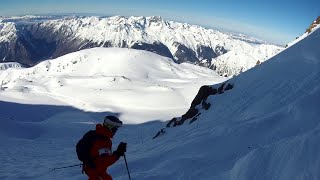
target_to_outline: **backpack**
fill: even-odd
[[[107,138],[103,136],[97,134],[95,130],[90,130],[79,140],[76,146],[76,150],[77,154],[79,160],[91,167],[94,168],[95,168],[95,162],[94,164],[95,157],[91,157],[90,152],[93,145],[96,140],[101,140],[99,139],[107,140]]]

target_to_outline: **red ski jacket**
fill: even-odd
[[[92,168],[85,164],[84,165],[84,169],[85,173],[89,176],[89,180],[112,180],[112,177],[106,172],[108,167],[115,163],[119,158],[119,157],[113,154],[112,151],[112,143],[111,139],[113,136],[112,132],[107,129],[100,124],[96,124],[96,133],[99,135],[106,137],[106,140],[99,139],[95,141],[91,149],[91,157],[93,157],[94,158],[95,168]]]

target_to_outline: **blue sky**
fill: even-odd
[[[283,0],[274,1],[252,0],[156,0],[152,1],[142,0],[52,0],[0,0],[0,16],[22,15],[27,14],[60,13],[95,13],[104,15],[145,16],[157,15],[161,16],[165,19],[201,25],[207,28],[213,28],[225,31],[244,33],[273,43],[285,44],[291,41],[303,33],[306,28],[320,15],[320,1],[314,0],[305,1]]]

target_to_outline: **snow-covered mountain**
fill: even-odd
[[[9,69],[5,71],[0,71],[0,82],[2,82],[2,90],[1,95],[5,95],[8,93],[10,97],[19,101],[20,97],[25,102],[33,103],[37,104],[46,103],[47,100],[38,102],[39,97],[48,96],[61,104],[66,104],[83,110],[99,112],[109,111],[116,112],[122,112],[124,117],[131,116],[136,118],[128,118],[129,122],[142,122],[146,120],[159,118],[159,112],[163,119],[167,119],[172,115],[176,115],[185,111],[200,86],[207,84],[217,83],[226,80],[210,69],[186,63],[177,64],[170,59],[147,51],[124,48],[93,48],[80,51],[63,56],[56,59],[44,61],[31,68],[15,69]],[[137,109],[146,109],[149,113],[141,114],[143,118],[139,118],[139,115],[134,115],[130,114],[132,106]],[[162,94],[162,101],[158,100],[157,96]],[[140,97],[144,94],[144,98]]]
[[[26,64],[33,65],[38,62],[46,59],[58,57],[62,55],[82,49],[93,47],[126,47],[150,51],[173,59],[178,63],[189,62],[214,69],[221,75],[235,75],[254,66],[259,62],[265,61],[282,50],[282,48],[274,45],[267,44],[253,38],[247,37],[243,35],[232,35],[190,24],[168,21],[156,16],[148,17],[124,17],[120,16],[106,17],[72,17],[74,16],[61,19],[51,20],[29,24],[17,23],[16,17],[14,20],[6,19],[0,24],[0,59],[16,61]],[[19,31],[13,30],[12,32],[15,36],[9,38],[1,34],[7,34],[7,29],[1,27],[9,26]],[[12,51],[12,49],[20,49],[17,51]],[[32,17],[27,17],[30,22]],[[1,41],[1,39],[5,39],[8,41]]]
[[[208,69],[188,64],[176,64],[171,60],[148,52],[124,49],[91,49],[68,55],[52,61],[47,61],[29,69],[10,69],[0,72],[0,80],[6,80],[5,90],[0,91],[0,121],[0,150],[0,179],[87,179],[81,172],[81,167],[73,167],[51,171],[55,168],[78,164],[75,152],[75,145],[80,137],[87,131],[94,128],[94,123],[100,123],[106,114],[115,114],[126,123],[113,138],[114,147],[121,141],[128,142],[127,160],[132,179],[151,179],[155,180],[166,179],[183,180],[187,179],[234,180],[279,179],[283,180],[320,179],[319,168],[320,146],[318,141],[320,137],[320,123],[319,119],[320,93],[320,29],[314,29],[308,36],[266,62],[227,81],[224,86],[218,85],[206,86],[204,93],[192,101],[201,84],[209,84],[201,80],[207,80],[214,84],[224,81]],[[185,119],[184,124],[173,128],[165,128],[158,138],[152,139],[156,132],[167,125],[167,121],[174,117],[181,121],[180,117],[191,105],[198,110],[196,117]],[[114,179],[128,179],[125,163],[122,158],[108,170]]]
[[[0,42],[7,42],[14,41],[17,37],[17,30],[15,24],[11,22],[5,23],[1,23],[1,20],[0,23]],[[6,57],[2,57],[4,58],[3,60],[4,62]]]

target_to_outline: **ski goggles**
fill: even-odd
[[[119,127],[120,126],[116,126],[111,124],[103,125],[106,127],[114,134],[116,133]]]

